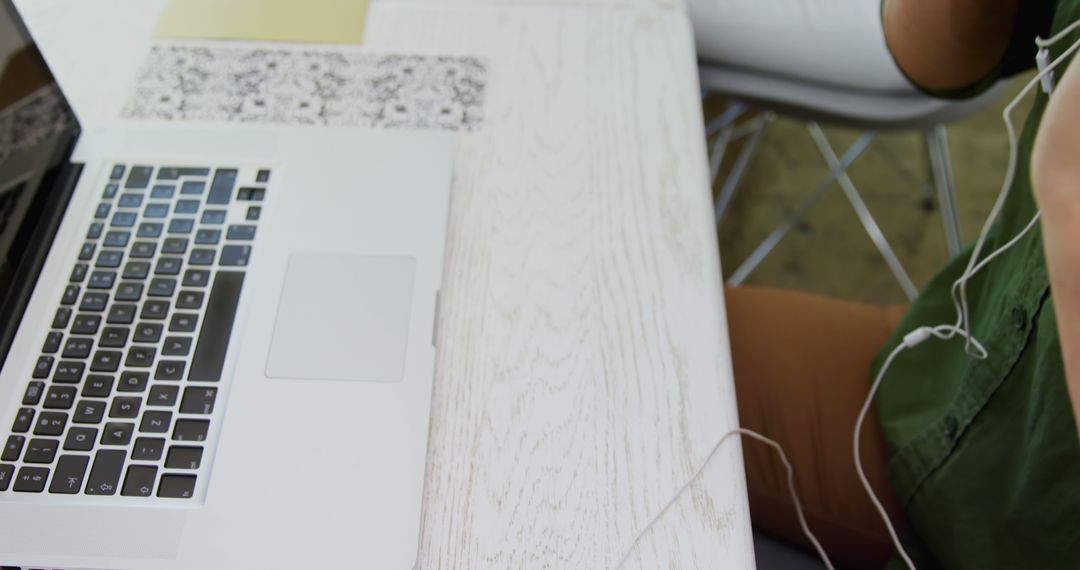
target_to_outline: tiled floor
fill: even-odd
[[[785,239],[746,282],[809,291],[845,299],[884,304],[903,303],[907,301],[836,184],[809,213],[803,225]],[[943,226],[933,196],[925,150],[921,135],[915,132],[883,133],[850,170],[852,179],[917,286],[923,286],[947,258]],[[722,267],[727,278],[765,236],[814,188],[827,171],[802,122],[782,119],[769,127],[743,184],[719,230]],[[1007,144],[1000,111],[1022,86],[1016,79],[999,101],[977,114],[949,127],[950,145],[957,189],[957,201],[965,242],[974,240],[999,190],[1006,167]],[[860,134],[849,129],[825,127],[827,136],[839,154]],[[712,98],[706,102],[706,118],[717,115],[726,102]],[[1016,123],[1020,125],[1028,110],[1026,105],[1017,110]]]

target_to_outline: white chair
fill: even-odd
[[[808,131],[830,171],[817,187],[729,278],[729,285],[741,284],[829,187],[837,182],[906,295],[912,300],[918,292],[847,174],[848,167],[864,152],[879,130],[920,130],[925,136],[933,178],[951,256],[961,251],[962,239],[955,204],[952,174],[944,125],[985,107],[998,93],[994,89],[970,101],[951,101],[934,98],[916,90],[897,68],[885,44],[878,0],[690,0],[690,14],[696,37],[703,94],[720,93],[734,102],[706,127],[709,139],[716,137],[709,150],[714,179],[720,170],[727,147],[736,138],[747,137],[716,199],[716,219],[720,223],[755,152],[765,128],[780,114],[806,121]],[[826,139],[818,123],[841,125],[865,131],[840,158]],[[741,126],[737,120],[753,108],[765,111]]]

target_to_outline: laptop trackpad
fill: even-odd
[[[373,256],[341,254],[297,253],[290,256],[275,324],[266,370],[267,377],[278,378],[393,382],[402,380],[408,337],[415,266],[415,259],[403,256]]]

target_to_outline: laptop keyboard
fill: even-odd
[[[131,166],[115,165],[86,226],[85,240],[77,246],[77,256],[38,355],[0,457],[0,494],[74,495],[180,499],[192,499],[209,458],[206,451],[219,405],[226,351],[271,172],[225,168]]]

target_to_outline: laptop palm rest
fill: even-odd
[[[319,253],[295,253],[289,258],[266,366],[267,377],[283,379],[396,382],[403,378],[415,274],[415,259],[407,256],[383,256]]]

